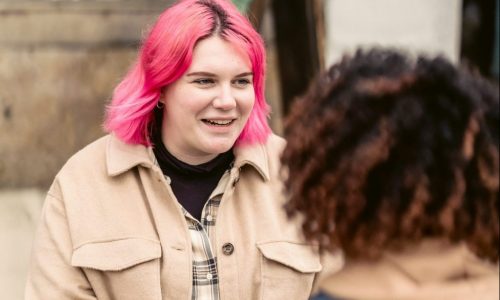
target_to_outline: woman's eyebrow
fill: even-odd
[[[193,73],[188,73],[186,76],[190,77],[195,76],[213,77],[216,77],[216,75],[212,73],[206,72],[191,72]]]
[[[202,72],[192,72],[185,75],[188,77],[198,76],[209,77],[216,77],[218,76],[214,74],[209,72],[204,72],[200,71]],[[235,76],[235,78],[245,77],[249,76],[253,76],[253,72],[245,72]]]
[[[253,72],[244,72],[246,73],[241,73],[241,74],[234,76],[237,78],[242,77],[253,76]]]

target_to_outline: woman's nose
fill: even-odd
[[[224,110],[228,110],[232,109],[236,107],[236,100],[234,96],[233,92],[230,87],[222,87],[220,92],[213,101],[213,106],[216,108]]]

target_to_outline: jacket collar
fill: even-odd
[[[134,145],[125,143],[113,135],[109,135],[106,150],[106,159],[108,175],[111,176],[116,176],[121,174],[138,165],[149,167],[153,166],[153,162],[149,153],[149,148],[142,145]]]
[[[268,161],[269,163],[268,154],[265,145],[263,144],[246,145],[236,145],[234,148],[235,162],[235,166],[239,169],[246,165],[249,165],[256,169],[262,177],[264,181],[269,181],[270,177],[269,173],[269,168]]]
[[[153,160],[154,156],[151,148],[143,145],[135,145],[127,144],[120,140],[115,135],[110,135],[108,139],[106,150],[106,160],[108,176],[117,176],[139,165],[151,168],[154,164]],[[265,181],[268,181],[270,177],[269,174],[268,157],[264,145],[260,144],[254,145],[238,145],[234,147],[235,162],[234,166],[240,169],[245,165],[249,165],[256,169]]]

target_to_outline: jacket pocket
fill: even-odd
[[[92,242],[83,245],[73,251],[71,264],[75,267],[81,268],[86,275],[98,299],[161,299],[160,270],[160,259],[162,255],[160,242],[152,240],[137,238],[127,238],[101,242]]]
[[[310,245],[285,241],[274,241],[270,242],[258,243],[257,246],[261,253],[261,265],[262,299],[308,299],[311,292],[315,274],[322,270],[319,253],[315,252],[312,246]]]

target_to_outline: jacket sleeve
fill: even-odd
[[[29,300],[34,299],[80,299],[84,300],[93,299],[97,299],[91,286],[82,270],[71,265],[72,245],[64,204],[59,193],[52,188],[45,201],[42,211],[42,216],[36,234],[33,247],[31,260],[25,293],[25,299]]]

